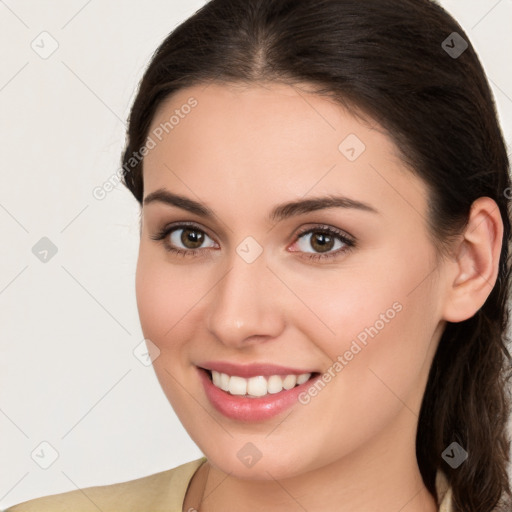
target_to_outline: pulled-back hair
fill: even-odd
[[[448,322],[433,360],[419,416],[416,444],[417,461],[426,487],[436,498],[435,473],[441,468],[452,487],[455,512],[489,512],[493,510],[512,510],[510,485],[507,473],[510,445],[507,427],[510,411],[511,358],[507,346],[510,223],[508,200],[510,193],[509,162],[491,91],[480,62],[464,30],[442,7],[428,0],[212,0],[175,29],[156,51],[142,79],[130,114],[126,148],[122,156],[123,182],[142,205],[143,191],[143,159],[132,158],[146,143],[151,122],[162,101],[180,89],[199,84],[276,82],[313,85],[315,92],[333,99],[349,109],[363,113],[383,126],[400,151],[405,164],[426,183],[429,191],[429,233],[440,252],[447,248],[449,240],[466,226],[472,202],[483,195],[492,198],[497,204],[505,227],[497,281],[485,303],[473,317],[458,323]],[[443,461],[442,453],[454,440],[468,452],[468,459],[455,470]]]

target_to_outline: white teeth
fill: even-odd
[[[300,385],[307,381],[310,378],[311,374],[302,374],[297,377],[297,385]]]
[[[283,388],[287,390],[291,389],[296,386],[297,380],[297,376],[295,375],[287,375],[283,381]]]
[[[230,377],[226,374],[223,373],[218,375],[220,375],[220,388],[225,391],[229,391],[229,383]]]
[[[260,397],[269,394],[280,393],[283,389],[288,390],[298,385],[305,383],[311,377],[311,373],[307,373],[299,375],[287,375],[284,378],[278,375],[272,375],[267,378],[263,376],[258,376],[247,379],[237,376],[231,376],[216,371],[212,371],[212,380],[214,385],[219,388],[234,395],[256,397]]]
[[[258,397],[263,396],[267,394],[267,384],[266,379],[262,376],[256,376],[248,379],[247,390],[247,394]]]
[[[267,385],[268,393],[273,394],[280,392],[283,388],[283,382],[281,377],[277,375],[273,375],[268,378]]]
[[[221,376],[219,372],[213,371],[212,374],[212,379],[215,386],[221,388]]]
[[[234,395],[245,395],[247,392],[247,380],[241,377],[235,376],[231,376],[229,382],[229,392]]]

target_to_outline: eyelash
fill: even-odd
[[[314,233],[319,233],[326,234],[335,238],[343,243],[344,247],[335,251],[326,253],[303,253],[305,258],[313,261],[326,260],[347,252],[354,248],[356,244],[354,239],[350,238],[342,232],[336,229],[326,225],[321,225],[311,228],[306,228],[298,232],[296,236],[296,241],[307,234]],[[157,241],[162,241],[165,250],[182,257],[194,257],[203,249],[183,249],[170,246],[165,240],[173,231],[185,228],[192,228],[209,236],[206,232],[196,225],[187,223],[181,223],[177,225],[167,226],[150,238]],[[296,253],[301,251],[292,251]]]

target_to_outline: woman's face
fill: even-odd
[[[240,87],[223,85],[197,86],[182,90],[160,107],[150,129],[144,165],[144,198],[141,233],[136,282],[137,301],[143,333],[155,358],[153,364],[161,386],[187,431],[213,465],[240,478],[280,478],[301,474],[356,455],[363,457],[387,456],[395,449],[414,451],[416,425],[430,365],[443,327],[443,271],[427,232],[427,194],[425,184],[404,167],[392,142],[378,125],[363,124],[332,101],[283,85]],[[219,371],[215,387],[205,369]]]

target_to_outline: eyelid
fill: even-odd
[[[167,224],[163,227],[155,234],[150,236],[151,240],[159,241],[163,246],[166,252],[179,256],[186,257],[195,257],[199,254],[198,258],[205,255],[210,256],[210,252],[203,250],[207,248],[185,249],[171,246],[168,240],[166,240],[173,231],[186,228],[191,228],[202,232],[216,244],[218,245],[218,242],[209,234],[207,229],[194,222],[188,221],[177,221]]]
[[[204,232],[208,237],[217,243],[214,236],[210,234],[208,229],[195,222],[191,221],[175,221],[177,222],[172,222],[165,225],[154,235],[150,236],[153,240],[159,240],[168,235],[172,231],[181,228],[194,228],[198,231]]]
[[[298,250],[294,250],[290,252],[301,254],[300,257],[310,261],[317,261],[327,263],[328,260],[332,259],[336,259],[347,253],[356,247],[357,242],[355,237],[345,231],[330,225],[322,224],[313,224],[312,226],[306,227],[300,229],[295,236],[295,239],[292,245],[294,245],[304,236],[311,233],[319,232],[327,233],[341,241],[343,245],[343,247],[336,250],[323,253],[319,252],[306,252]]]
[[[356,238],[352,235],[345,231],[330,225],[324,224],[312,224],[308,227],[299,228],[301,229],[296,233],[296,237],[299,238],[304,235],[312,232],[323,231],[331,233],[351,243],[355,244]]]
[[[344,247],[335,251],[323,253],[317,252],[290,251],[294,253],[305,254],[301,257],[311,260],[325,260],[342,255],[355,247],[356,243],[355,237],[345,231],[330,225],[313,223],[310,225],[299,229],[294,236],[294,240],[291,245],[296,244],[300,238],[308,234],[316,232],[322,232],[327,233],[339,239],[344,245]],[[190,227],[202,232],[212,240],[215,244],[219,245],[215,238],[209,234],[208,230],[196,222],[188,221],[177,221],[165,225],[156,234],[149,237],[154,240],[161,241],[168,252],[175,253],[184,256],[193,256],[199,253],[204,253],[204,249],[212,249],[211,247],[205,248],[187,249],[183,249],[179,247],[172,247],[164,240],[175,230]]]

